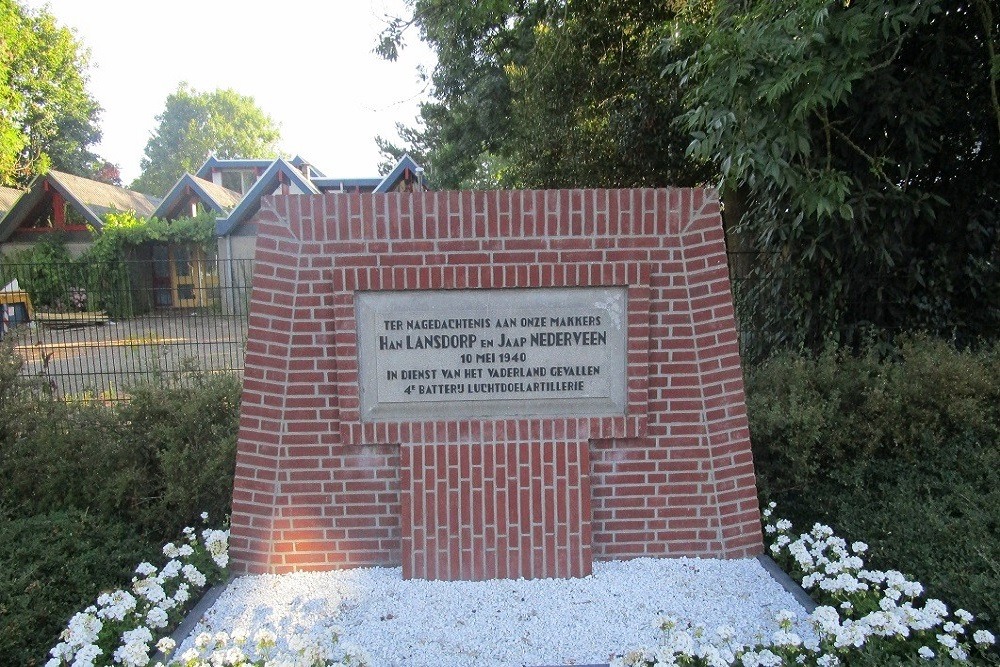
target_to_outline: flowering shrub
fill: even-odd
[[[95,604],[74,615],[60,637],[61,641],[51,649],[46,667],[95,667],[109,665],[145,667],[153,662],[155,652],[166,657],[171,667],[265,666],[298,667],[367,667],[368,662],[360,648],[340,645],[338,632],[325,628],[297,628],[288,631],[289,637],[281,643],[275,633],[266,629],[258,630],[251,639],[247,632],[237,628],[231,632],[201,633],[196,637],[193,647],[174,657],[176,642],[169,635],[206,587],[224,580],[228,563],[228,531],[204,528],[199,535],[194,528],[186,527],[183,541],[164,545],[162,551],[168,562],[160,569],[145,561],[137,566],[131,587],[101,594]],[[202,520],[207,521],[208,513],[202,513]]]
[[[304,629],[289,636],[286,642],[287,647],[280,646],[277,635],[273,631],[266,629],[258,630],[251,639],[244,630],[237,628],[231,632],[201,633],[195,639],[194,646],[170,662],[171,667],[215,667],[222,665],[268,667],[272,666],[291,667],[368,667],[368,660],[359,649],[341,646],[337,632],[326,632],[322,629]],[[169,645],[170,652],[175,647]]]
[[[194,528],[188,527],[183,530],[184,538],[179,544],[169,543],[163,547],[163,554],[169,559],[161,569],[145,561],[136,568],[130,589],[123,589],[101,594],[95,604],[74,615],[60,637],[61,641],[50,651],[51,658],[45,667],[68,665],[75,667],[117,664],[130,666],[148,666],[154,645],[161,650],[168,647],[170,642],[166,635],[179,623],[202,589],[224,579],[228,562],[228,531],[204,528],[199,536]],[[207,521],[207,513],[201,517]]]
[[[849,545],[828,527],[817,523],[809,533],[793,536],[790,521],[773,519],[774,502],[763,512],[771,556],[821,604],[806,618],[816,635],[804,637],[793,631],[795,615],[787,610],[777,614],[778,630],[767,640],[751,646],[735,642],[733,629],[722,625],[710,635],[706,629],[666,616],[655,621],[663,633],[659,646],[631,651],[615,659],[611,667],[667,666],[672,665],[718,667],[776,667],[782,665],[815,665],[821,667],[857,664],[997,664],[994,634],[983,628],[972,630],[973,615],[961,608],[950,615],[944,602],[934,599],[921,600],[923,586],[896,571],[865,570],[862,557],[868,546],[860,541]]]

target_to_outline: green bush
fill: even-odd
[[[13,353],[14,335],[0,341],[0,655],[2,664],[39,664],[70,616],[93,600],[101,590],[128,580],[135,564],[152,556],[162,542],[173,539],[204,510],[220,520],[230,512],[241,385],[235,376],[191,372],[179,383],[135,387],[129,404],[113,407],[97,403],[70,403],[54,400],[42,381],[20,377],[21,360]]]
[[[220,519],[229,515],[231,509],[241,385],[234,375],[195,373],[184,383],[174,385],[148,384],[130,389],[131,401],[120,409],[117,415],[122,425],[121,441],[125,450],[141,453],[148,471],[143,482],[143,494],[135,516],[136,524],[165,540],[186,526],[192,524],[203,510]]]
[[[995,625],[1000,618],[1000,605],[996,598],[996,582],[1000,572],[1000,392],[1000,345],[962,353],[943,341],[914,336],[903,340],[889,358],[872,350],[854,356],[830,349],[816,358],[784,353],[753,369],[747,377],[748,412],[761,495],[778,501],[799,525],[823,521],[848,538],[872,544],[870,558],[874,566],[901,569],[926,584],[932,594],[974,611]]]
[[[17,376],[18,363],[7,342],[0,349],[0,507],[13,516],[24,517],[59,510],[78,510],[130,524],[154,541],[172,539],[180,528],[195,520],[200,512],[207,511],[220,519],[229,513],[234,472],[240,389],[239,380],[233,375],[192,372],[180,382],[141,386],[130,390],[132,401],[115,407],[96,403],[69,403],[55,400],[34,384]]]
[[[95,599],[99,593],[130,580],[136,563],[155,557],[157,546],[139,537],[129,525],[77,510],[69,510],[22,518],[0,520],[0,615],[0,655],[4,664],[32,666],[44,664],[49,647],[54,645],[68,618]]]

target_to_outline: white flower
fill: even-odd
[[[156,644],[158,650],[164,654],[169,656],[176,648],[176,642],[170,637],[162,637]]]
[[[163,628],[167,626],[168,622],[168,615],[161,607],[154,607],[146,613],[146,621],[149,627],[154,628]]]
[[[977,631],[973,634],[973,638],[976,643],[984,646],[995,644],[995,638],[993,634],[987,630],[982,629]]]
[[[179,557],[179,552],[177,546],[172,542],[164,545],[162,549],[163,554],[167,557],[172,559]]]
[[[758,662],[761,667],[779,667],[782,663],[782,658],[767,649],[763,649],[758,655]]]
[[[133,590],[136,594],[152,603],[156,604],[166,598],[165,592],[160,584],[154,579],[138,580],[133,586]]]
[[[954,659],[960,661],[966,661],[968,657],[967,653],[961,646],[957,646],[949,650],[949,655]]]
[[[85,646],[95,642],[103,626],[103,622],[94,614],[84,612],[75,614],[71,619],[67,627],[62,633],[60,637],[72,647]]]
[[[141,645],[127,644],[116,649],[114,653],[114,661],[131,667],[147,667],[149,660],[148,649],[144,650]]]
[[[868,545],[866,543],[859,541],[852,543],[851,548],[852,551],[859,554],[864,553],[869,549]]]
[[[277,641],[277,637],[275,633],[267,629],[259,629],[254,636],[254,642],[257,646],[259,650],[262,650],[274,647]]]
[[[780,627],[786,630],[790,629],[795,620],[796,616],[794,612],[783,609],[776,614],[775,619]]]
[[[188,564],[183,566],[182,571],[186,579],[193,585],[199,588],[204,586],[206,583],[206,578],[196,567],[190,564]]]
[[[954,615],[958,618],[964,623],[969,623],[974,620],[974,616],[969,612],[963,609],[959,609],[954,612]]]
[[[147,643],[152,641],[152,634],[148,627],[143,626],[139,626],[131,630],[125,631],[122,635],[123,642],[130,643]]]
[[[809,619],[813,626],[818,630],[826,634],[834,634],[840,629],[840,617],[837,611],[833,607],[827,606],[819,606],[810,614]]]
[[[83,646],[77,651],[71,667],[93,667],[95,662],[99,656],[103,654],[103,650],[94,644],[88,644]]]
[[[178,559],[171,559],[163,568],[161,572],[161,577],[166,580],[176,577],[181,570],[182,564]]]
[[[922,646],[918,651],[918,655],[923,659],[930,660],[934,658],[935,654],[933,650],[926,646]]]
[[[186,583],[181,583],[178,587],[173,596],[173,600],[178,604],[182,604],[190,598],[189,587]]]
[[[151,564],[147,562],[142,562],[136,567],[135,572],[143,576],[149,576],[157,572],[157,568]]]
[[[963,626],[957,623],[951,622],[950,621],[945,623],[941,628],[947,633],[955,635],[959,634],[963,634],[965,630]],[[956,617],[958,614],[956,611]]]
[[[956,647],[957,643],[956,639],[952,636],[947,634],[938,634],[936,637],[939,643],[943,646],[950,649]]]
[[[203,522],[204,521],[208,521],[209,516],[208,512],[203,512],[199,515]]]
[[[817,659],[817,665],[820,667],[835,667],[840,664],[839,658],[832,654],[826,654]]]
[[[118,621],[122,621],[129,612],[133,611],[136,607],[137,602],[134,596],[126,591],[118,590],[112,593],[100,595],[97,600],[99,608],[96,614],[101,618]]]
[[[789,646],[796,647],[801,645],[802,643],[801,637],[796,633],[785,630],[779,630],[772,635],[771,642],[774,646]]]

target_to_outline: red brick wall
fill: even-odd
[[[242,408],[232,533],[233,567],[253,573],[402,563],[405,575],[440,579],[502,577],[579,576],[590,572],[592,558],[689,555],[737,557],[760,553],[761,537],[725,251],[717,198],[704,190],[531,191],[300,195],[266,198],[256,219],[259,229]],[[628,288],[628,404],[623,416],[365,423],[360,420],[354,293],[363,290],[486,289],[623,285]]]

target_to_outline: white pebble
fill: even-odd
[[[606,663],[613,656],[634,648],[656,645],[661,633],[652,623],[659,614],[669,614],[713,630],[722,624],[733,627],[738,641],[750,643],[769,636],[778,629],[775,617],[783,608],[794,612],[800,621],[807,615],[794,598],[773,580],[756,560],[644,559],[594,563],[594,575],[580,579],[496,580],[480,582],[403,581],[400,568],[367,568],[320,573],[244,576],[233,581],[178,650],[180,656],[200,633],[241,628],[251,635],[262,627],[276,631],[280,643],[304,628],[335,627],[342,641],[362,647],[374,667],[437,665],[486,667]],[[813,634],[802,623],[795,628],[803,637]]]

